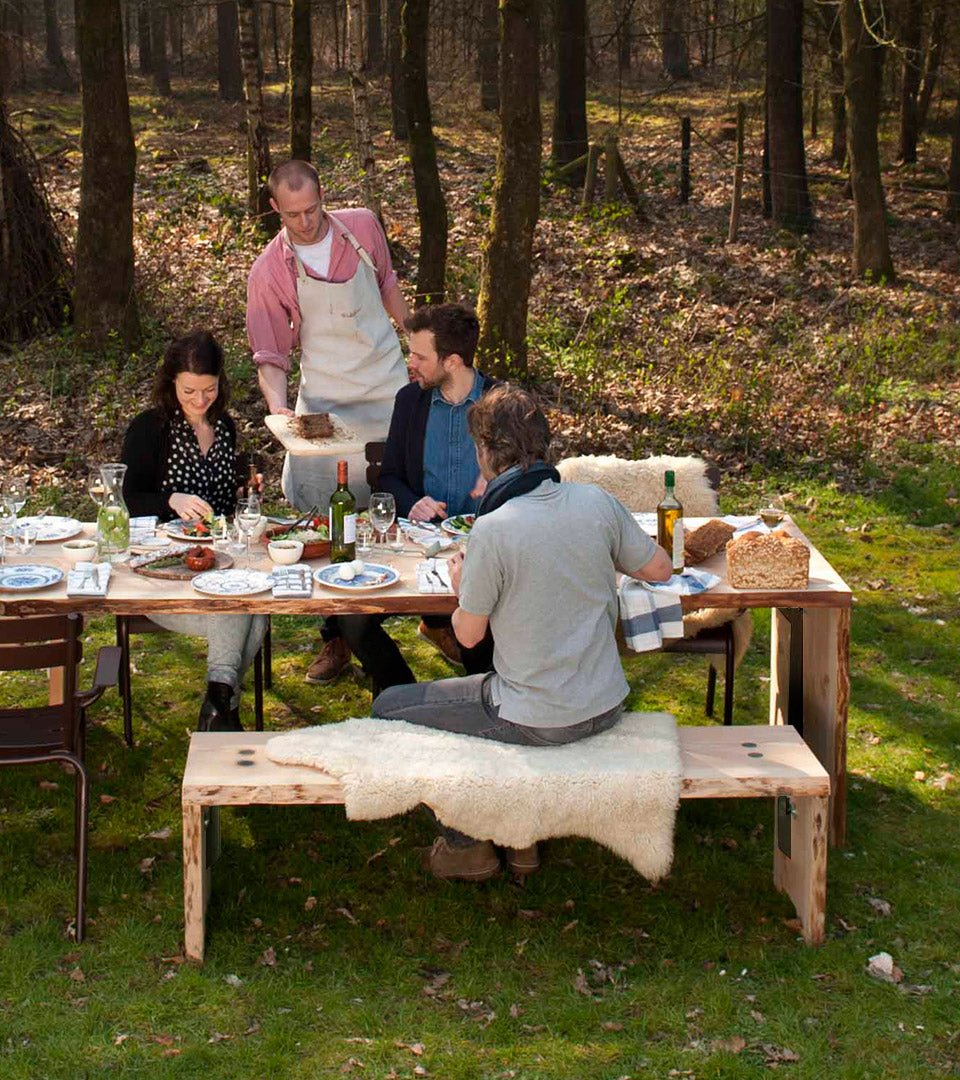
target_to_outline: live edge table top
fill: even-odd
[[[34,592],[17,593],[0,591],[0,615],[7,616],[74,612],[101,614],[248,613],[318,615],[355,614],[450,613],[457,603],[452,595],[420,594],[416,588],[416,565],[424,557],[420,554],[373,553],[367,561],[386,563],[399,571],[401,579],[391,587],[363,594],[338,592],[315,583],[311,598],[276,600],[270,592],[244,597],[209,597],[194,590],[189,581],[182,582],[152,579],[136,573],[124,564],[115,565],[107,597],[67,597],[66,590],[67,563],[57,543],[38,544],[28,556],[10,558],[9,562],[38,562],[63,568],[65,577],[58,585]],[[721,577],[720,584],[700,595],[682,597],[684,611],[706,608],[850,608],[852,599],[850,588],[788,518],[784,527],[811,546],[809,587],[799,590],[739,590],[727,584],[725,553],[719,553],[699,567]],[[262,546],[254,545],[254,568],[266,571],[272,568]],[[316,569],[326,564],[327,560],[317,560],[310,564]],[[86,525],[84,535],[93,535],[94,525]],[[690,527],[698,525],[698,519],[688,519]]]

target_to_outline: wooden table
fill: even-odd
[[[772,608],[771,673],[768,723],[779,725],[790,723],[798,729],[832,778],[830,841],[843,846],[846,836],[846,748],[849,689],[849,638],[852,595],[848,586],[788,517],[783,526],[811,546],[809,587],[801,590],[738,590],[727,584],[725,554],[719,553],[700,567],[720,576],[721,582],[707,593],[682,598],[684,611],[706,608]],[[411,554],[402,556],[388,555],[382,560],[399,569],[402,579],[390,588],[362,595],[335,592],[315,584],[311,599],[275,600],[269,592],[250,597],[214,598],[199,594],[187,583],[148,579],[120,565],[115,568],[107,598],[67,598],[65,582],[47,590],[18,594],[0,592],[0,616],[72,612],[95,614],[129,614],[219,612],[313,615],[380,613],[395,614],[450,613],[456,605],[453,596],[416,593],[415,566],[422,556]],[[49,562],[67,569],[57,544],[37,545],[31,555],[13,560]],[[261,553],[256,566],[268,570],[270,561]],[[688,526],[696,527],[698,519],[688,519]],[[92,524],[84,532],[93,534]]]

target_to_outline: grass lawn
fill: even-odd
[[[224,840],[208,922],[208,960],[202,968],[182,963],[179,779],[203,681],[202,658],[189,639],[156,635],[136,640],[134,685],[136,750],[123,747],[119,700],[113,692],[94,708],[87,755],[93,778],[89,940],[78,948],[65,937],[72,893],[70,778],[54,770],[4,771],[0,791],[0,1074],[7,1080],[117,1076],[525,1078],[754,1077],[776,1067],[795,1077],[927,1077],[960,1073],[957,793],[960,788],[956,515],[949,493],[957,472],[943,465],[936,482],[879,484],[871,497],[846,495],[821,482],[781,480],[799,522],[854,587],[849,847],[829,857],[828,942],[820,949],[806,949],[790,921],[793,908],[771,886],[772,808],[758,801],[684,804],[679,814],[674,873],[654,889],[614,856],[585,841],[549,843],[543,868],[525,887],[504,879],[476,887],[438,883],[423,876],[414,850],[433,838],[425,817],[351,825],[340,808],[253,808],[223,813]],[[275,619],[275,685],[266,707],[273,730],[367,714],[370,694],[358,675],[321,690],[301,681],[315,641],[309,620]],[[631,708],[672,709],[683,723],[702,723],[703,662],[688,658],[642,657],[628,662]],[[737,680],[737,721],[761,723],[766,711],[768,618],[758,617],[754,642]],[[421,679],[451,670],[415,637],[410,619],[395,624]],[[870,955],[889,951],[905,975],[899,987],[877,981],[863,970]],[[748,508],[754,492],[743,484],[724,493],[725,509]],[[112,623],[90,621],[88,655],[112,637]],[[23,682],[8,675],[3,698]]]

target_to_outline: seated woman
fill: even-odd
[[[153,394],[154,407],[136,416],[125,434],[121,459],[127,466],[123,496],[132,515],[156,515],[161,522],[177,517],[187,520],[233,512],[237,500],[236,453],[236,427],[226,411],[230,392],[221,347],[210,333],[194,331],[170,344],[156,379]],[[231,614],[150,616],[154,622],[168,630],[208,638],[207,688],[199,716],[199,730],[243,730],[239,718],[240,685],[244,673],[258,652],[267,627],[267,617]]]

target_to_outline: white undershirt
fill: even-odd
[[[332,247],[333,229],[329,227],[323,239],[311,245],[303,245],[293,244],[294,249],[302,262],[306,266],[316,275],[324,279],[328,277]]]

